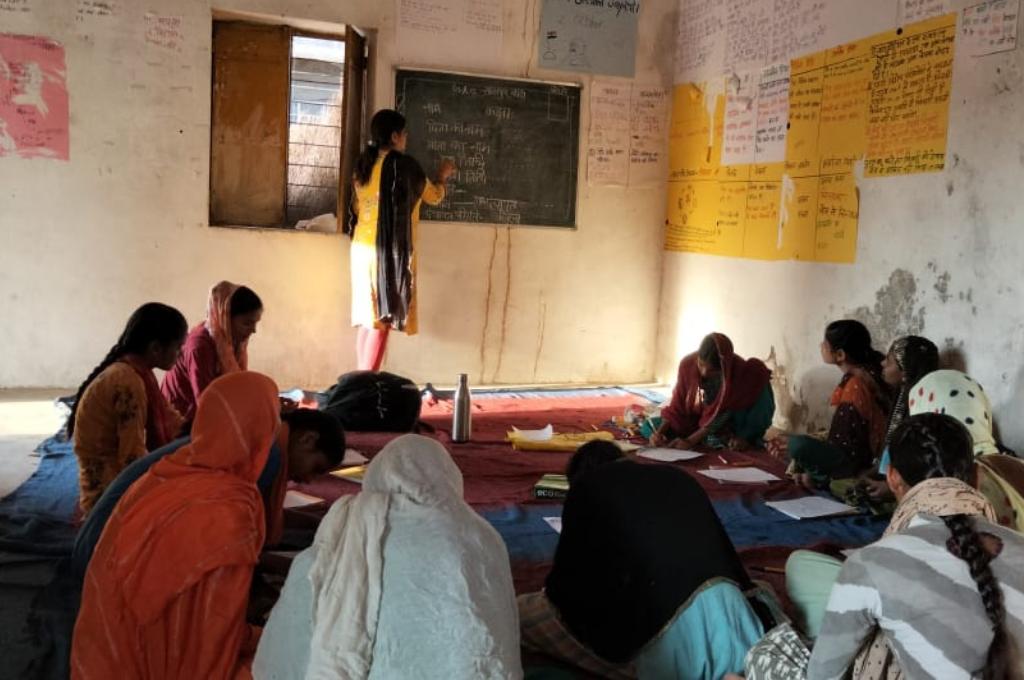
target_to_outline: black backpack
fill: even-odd
[[[321,408],[339,419],[347,431],[411,432],[415,430],[420,415],[422,400],[419,388],[409,379],[388,372],[354,371],[340,376],[336,384],[325,391],[326,404]]]

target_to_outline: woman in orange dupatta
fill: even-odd
[[[219,376],[248,369],[248,341],[255,332],[263,311],[262,301],[250,288],[222,280],[210,290],[206,319],[189,332],[180,357],[165,377],[161,389],[165,397],[188,422],[194,418],[199,397],[209,384]]]
[[[82,601],[72,644],[72,679],[145,678],[149,680],[247,678],[260,630],[245,623],[252,573],[264,541],[264,508],[256,483],[279,425],[278,387],[266,375],[239,371],[214,381],[200,399],[191,443],[156,463],[122,498],[106,526],[86,573]]]

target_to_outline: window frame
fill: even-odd
[[[324,236],[342,235],[348,216],[351,188],[346,173],[351,174],[356,157],[348,158],[353,148],[357,156],[360,146],[365,113],[369,57],[366,33],[349,24],[339,25],[339,33],[309,29],[283,22],[276,17],[265,21],[253,16],[215,13],[211,21],[210,137],[209,141],[208,224],[210,228],[317,234]],[[283,194],[280,198],[282,210],[282,222],[277,225],[240,224],[243,220],[231,220],[215,219],[213,198],[215,181],[214,168],[214,154],[216,70],[216,47],[215,32],[218,24],[236,24],[277,27],[285,32],[288,47],[286,60],[287,80],[285,99],[281,104],[285,119],[286,136],[282,172],[284,176]],[[293,42],[294,37],[305,37],[342,42],[346,53],[342,74],[342,101],[340,115],[341,134],[337,157],[338,179],[338,201],[336,211],[336,229],[330,232],[297,229],[288,220],[288,177],[291,137],[291,114]],[[349,85],[350,74],[361,80],[357,87]],[[359,93],[358,101],[349,103],[352,91]],[[359,112],[355,118],[350,118],[353,110]],[[363,47],[358,54],[354,48]]]

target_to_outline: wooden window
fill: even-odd
[[[300,222],[317,218],[319,231],[327,221],[333,228],[347,217],[337,207],[347,205],[351,172],[362,129],[362,94],[365,75],[364,40],[350,27],[344,36],[313,35],[289,27],[215,20],[213,30],[213,73],[211,149],[210,225],[293,229]]]

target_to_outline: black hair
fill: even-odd
[[[77,410],[85,391],[94,379],[107,368],[125,355],[143,353],[153,341],[165,346],[173,342],[184,340],[188,330],[186,318],[177,309],[161,303],[151,302],[140,306],[130,317],[120,337],[104,358],[92,371],[78,389],[67,423],[67,431],[69,439],[73,435]]]
[[[872,365],[878,366],[884,358],[882,354],[873,348],[871,335],[867,328],[859,321],[851,320],[839,320],[831,323],[826,327],[825,338],[833,351],[843,351],[846,355],[849,362],[855,365],[864,366]]]
[[[891,464],[900,474],[908,485],[913,486],[928,478],[952,477],[970,484],[973,471],[973,440],[967,428],[953,417],[944,414],[926,413],[910,417],[895,431],[890,446]],[[983,680],[1003,680],[1010,678],[1009,641],[1005,629],[1005,611],[999,586],[989,565],[993,557],[983,546],[970,516],[963,514],[942,517],[951,533],[951,538],[947,545],[951,552],[968,564],[970,573],[978,588],[986,613],[992,624],[994,634],[981,675]]]
[[[406,127],[406,118],[400,113],[391,109],[383,109],[375,113],[371,120],[370,129],[370,137],[366,146],[356,161],[354,177],[359,185],[366,185],[370,180],[372,172],[380,151],[390,146],[392,135],[404,131]]]
[[[928,374],[938,370],[939,364],[939,354],[937,346],[931,341],[923,337],[911,335],[894,342],[892,351],[896,349],[897,343],[902,343],[902,360],[898,363],[904,375],[904,383],[911,387]]]
[[[942,518],[952,534],[947,546],[952,553],[967,563],[971,575],[976,584],[987,615],[991,623],[994,636],[987,653],[985,664],[980,673],[982,680],[1006,680],[1011,677],[1009,641],[1005,628],[1005,609],[1001,590],[989,564],[994,556],[982,546],[981,538],[975,529],[973,519],[964,513]]]
[[[894,432],[889,445],[891,464],[910,487],[928,479],[943,477],[955,478],[970,484],[973,480],[974,465],[973,442],[971,434],[963,424],[951,416],[934,413],[924,413],[907,418]]]
[[[710,334],[705,336],[700,345],[698,351],[698,358],[715,369],[721,369],[721,357],[714,334]]]
[[[297,408],[290,412],[282,414],[282,420],[289,425],[293,433],[301,431],[315,432],[318,436],[316,448],[323,453],[333,468],[340,465],[344,457],[346,446],[346,437],[341,421],[335,416],[328,412],[304,408]]]
[[[579,447],[568,463],[566,470],[570,488],[574,485],[587,473],[606,464],[615,462],[625,458],[624,454],[616,443],[605,440],[595,440],[586,443]]]
[[[230,316],[233,317],[246,314],[263,309],[263,304],[261,300],[255,292],[246,286],[239,286],[232,294],[229,302]]]

